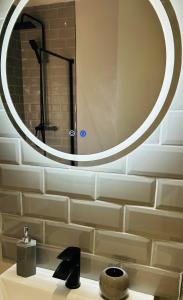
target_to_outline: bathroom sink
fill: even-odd
[[[100,295],[98,282],[89,279],[81,278],[81,287],[78,289],[70,290],[65,287],[65,282],[51,277],[53,272],[49,270],[37,268],[37,274],[28,278],[24,278],[16,275],[16,265],[13,266],[0,275],[0,300],[101,300],[103,299]],[[155,297],[144,294],[136,292],[130,290],[128,300],[153,300]]]

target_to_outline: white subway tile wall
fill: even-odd
[[[104,173],[106,174],[101,174],[97,175],[97,198],[104,200],[114,200],[119,203],[137,203],[143,205],[152,206],[154,202],[155,188],[155,180],[156,179],[152,178],[133,176]]]
[[[127,172],[128,174],[160,177],[183,178],[183,147],[179,146],[174,146],[152,145],[143,145],[129,155]]]
[[[0,150],[1,148],[0,155],[0,162],[14,164],[20,164],[21,162],[20,144],[20,139],[0,138]]]
[[[122,231],[123,217],[123,210],[122,206],[105,202],[97,201],[75,200],[71,200],[71,207],[70,212],[71,222],[100,228],[106,228],[118,231]]]
[[[63,165],[60,164],[44,156],[34,149],[23,140],[21,138],[21,147],[22,163],[26,165],[36,165],[41,166],[52,167],[67,168],[67,166]]]
[[[3,109],[0,109],[0,136],[3,137],[8,137],[10,138],[15,137],[19,137],[20,139],[20,136],[16,130],[13,126],[8,117],[6,113]]]
[[[126,232],[143,236],[154,239],[169,240],[178,241],[183,242],[183,214],[178,212],[162,211],[161,210],[141,207],[128,206],[126,207],[125,224],[125,228]]]
[[[46,193],[51,194],[55,194],[68,195],[74,197],[78,197],[78,196],[91,199],[94,199],[95,195],[95,177],[96,175],[92,172],[85,171],[71,170],[65,170],[50,168],[46,168],[45,171],[45,189]]]
[[[40,195],[24,193],[22,196],[23,212],[24,216],[30,216],[40,218],[51,219],[65,222],[67,223],[68,222],[69,214],[68,212],[69,198],[60,196]]]
[[[126,173],[126,157],[117,160],[109,163],[98,165],[100,166],[95,166],[86,168],[86,167],[82,169],[93,171],[101,172],[108,173],[106,172],[124,174]]]
[[[26,223],[30,228],[31,235],[38,241],[37,253],[38,257],[38,265],[46,268],[55,269],[58,262],[56,257],[66,246],[77,246],[82,248],[81,271],[83,276],[98,280],[100,272],[109,265],[121,266],[127,270],[130,278],[130,287],[135,290],[171,300],[178,299],[181,283],[181,278],[180,274],[183,270],[183,139],[182,131],[183,113],[183,104],[182,97],[183,85],[179,83],[178,89],[168,115],[165,120],[144,144],[124,158],[108,164],[96,167],[76,169],[53,162],[49,159],[42,156],[35,150],[25,143],[11,123],[0,100],[0,209],[2,220],[2,249],[3,257],[16,260],[16,243],[23,233],[23,227]],[[13,1],[14,0],[0,0],[0,27]],[[182,18],[183,4],[182,0],[173,0],[173,5],[179,9],[178,14],[179,22]],[[181,26],[183,33],[183,25],[181,20]]]
[[[171,210],[183,211],[183,180],[160,179],[159,179],[157,181],[157,190],[156,207],[159,208]]]
[[[95,253],[99,255],[102,255],[122,260],[135,262],[149,265],[150,259],[151,241],[148,239],[142,237],[129,234],[125,233],[121,233],[108,231],[97,230],[96,232]]]
[[[15,190],[26,191],[39,192],[43,192],[43,169],[38,167],[25,166],[21,165],[22,166],[9,165],[5,165],[1,164],[0,167],[0,186],[3,188]]]
[[[21,238],[22,238],[23,234],[23,229],[26,224],[30,229],[32,238],[36,239],[39,242],[43,242],[43,221],[30,218],[26,218],[22,217],[18,218],[17,216],[12,216],[4,214],[2,216],[2,234],[10,237]]]
[[[160,138],[160,127],[159,125],[157,129],[155,129],[155,130],[150,136],[150,137],[146,139],[144,143],[147,144],[159,144]]]
[[[183,117],[183,111],[170,111],[165,119],[163,123],[162,130],[162,140],[161,138],[162,144],[169,145],[183,145],[183,131],[181,130]]]
[[[161,268],[165,268],[170,270],[179,272],[183,272],[183,244],[181,243],[172,242],[168,242],[154,241],[153,246],[152,265]]]
[[[92,228],[78,225],[70,224],[65,224],[54,222],[49,221],[51,222],[46,221],[45,228],[45,243],[49,245],[61,246],[62,247],[74,246],[79,247],[85,252],[92,252],[93,250],[94,229]]]
[[[21,193],[19,192],[6,191],[0,190],[0,209],[1,213],[13,214],[14,215],[21,215]]]

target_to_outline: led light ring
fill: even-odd
[[[116,146],[102,152],[93,154],[86,155],[82,155],[70,154],[59,151],[50,147],[42,142],[32,134],[22,121],[19,116],[13,104],[10,94],[8,86],[7,75],[6,69],[8,48],[9,43],[14,26],[17,20],[23,9],[30,0],[20,0],[20,1],[13,13],[7,26],[4,36],[1,53],[1,74],[2,86],[8,107],[11,114],[13,118],[18,126],[27,137],[36,145],[51,155],[65,160],[83,162],[90,162],[108,158],[117,154],[125,152],[125,150],[136,143],[148,130],[153,124],[164,107],[172,81],[174,69],[175,56],[174,45],[174,40],[172,31],[169,19],[163,6],[160,0],[149,0],[149,1],[156,12],[158,17],[161,24],[164,35],[166,48],[166,63],[164,79],[160,93],[156,103],[151,112],[147,118],[144,122],[131,136],[121,143]]]

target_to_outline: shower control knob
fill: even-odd
[[[73,137],[74,137],[76,133],[75,132],[74,130],[70,130],[69,133],[70,136]]]

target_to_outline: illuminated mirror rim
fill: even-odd
[[[120,153],[122,157],[127,148],[129,153],[131,146],[134,150],[134,144],[138,143],[141,137],[148,132],[149,128],[153,125],[161,112],[164,109],[169,91],[172,81],[174,70],[175,57],[174,44],[174,40],[170,22],[167,14],[164,7],[160,0],[148,0],[151,4],[155,11],[159,19],[164,34],[166,50],[166,62],[164,79],[160,93],[158,98],[151,112],[147,118],[144,122],[131,136],[121,143],[114,147],[99,153],[84,155],[70,154],[63,152],[57,150],[45,144],[35,137],[24,124],[20,118],[14,106],[11,98],[9,89],[8,85],[6,67],[7,59],[7,55],[9,43],[14,26],[17,20],[23,9],[30,0],[20,0],[20,1],[13,13],[7,26],[4,36],[1,52],[1,76],[2,86],[7,105],[10,112],[15,122],[23,133],[31,141],[37,146],[48,153],[52,156],[62,159],[71,161],[86,162],[90,162],[105,159]]]

